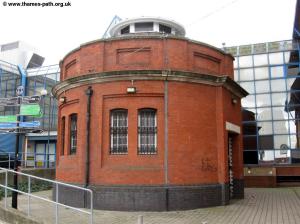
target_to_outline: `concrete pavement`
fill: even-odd
[[[94,210],[94,224],[137,224],[139,214],[143,216],[143,224],[300,224],[300,187],[294,187],[292,188],[249,188],[245,190],[245,200],[232,200],[229,206],[223,206],[185,211],[159,212],[127,212],[105,211]],[[46,223],[55,223],[54,215],[55,211],[54,206],[49,203],[40,201],[36,199],[31,199],[32,208],[31,217],[36,220],[40,220]],[[80,214],[69,209],[59,208],[60,222],[65,224],[70,223],[74,224],[79,223],[88,223],[88,215]],[[19,196],[19,209],[24,212],[27,212],[27,196]],[[51,191],[38,192],[37,194],[49,197],[51,196]]]

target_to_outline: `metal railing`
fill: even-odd
[[[31,167],[36,168],[55,168],[55,160],[56,154],[54,153],[27,153],[19,152],[19,156],[18,161],[20,162],[20,166],[23,167],[27,168]],[[14,152],[9,152],[3,153],[5,152],[0,152],[0,167],[8,168],[9,169],[13,169],[13,166],[15,154]],[[43,159],[40,159],[39,156],[43,157]],[[53,157],[52,159],[49,157]]]
[[[5,193],[4,191],[5,196],[4,203],[5,209],[7,209],[7,204],[8,190],[20,193],[21,194],[27,195],[28,199],[27,208],[27,216],[29,217],[31,214],[31,198],[35,198],[45,202],[48,202],[54,204],[55,208],[55,223],[58,224],[60,219],[59,212],[59,207],[62,207],[70,209],[84,214],[88,214],[89,216],[89,222],[87,223],[93,224],[93,191],[89,189],[57,181],[47,179],[19,172],[12,170],[1,168],[0,167],[0,172],[5,174],[5,181],[4,185],[0,183],[0,187],[4,188]],[[90,195],[90,208],[88,209],[82,209],[72,206],[67,205],[59,202],[59,186],[63,186],[68,187],[74,189],[81,190],[85,192]],[[49,198],[36,195],[32,194],[31,190],[32,188],[31,184],[32,180],[36,180],[43,181],[53,184],[54,187],[55,185],[55,201],[49,199]],[[13,188],[8,186],[8,173],[16,174],[20,176],[26,176],[27,178],[28,184],[28,188],[27,192],[19,190],[17,190]]]
[[[270,42],[253,44],[237,46],[227,47],[224,48],[225,52],[230,53],[234,56],[239,56],[255,54],[267,53],[285,51],[299,50],[299,42],[294,40],[284,40],[282,41]]]

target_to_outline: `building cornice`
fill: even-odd
[[[132,80],[136,81],[140,80],[153,81],[164,81],[164,80],[180,82],[196,83],[214,86],[222,86],[238,97],[242,98],[248,95],[248,92],[238,85],[237,83],[227,76],[218,76],[188,72],[179,71],[159,70],[131,70],[127,71],[114,71],[99,73],[94,73],[70,78],[63,81],[54,86],[52,90],[52,93],[57,99],[59,95],[68,90],[82,86],[100,83],[114,82],[119,81],[130,81]]]

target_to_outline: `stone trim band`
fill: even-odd
[[[59,83],[53,87],[52,92],[53,96],[57,97],[63,92],[80,86],[99,83],[118,81],[144,80],[151,81],[164,80],[181,82],[185,82],[196,83],[215,86],[223,86],[227,89],[233,94],[241,98],[247,96],[248,92],[241,87],[235,82],[227,76],[216,76],[212,75],[178,71],[160,70],[144,70],[134,71],[131,70],[127,71],[115,71],[82,75],[65,80]]]

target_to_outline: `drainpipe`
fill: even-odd
[[[87,188],[89,184],[89,180],[90,176],[89,172],[90,164],[90,125],[91,107],[91,98],[93,94],[93,91],[91,86],[89,86],[85,93],[87,96],[87,105],[86,122],[86,166],[85,183],[85,188]]]

